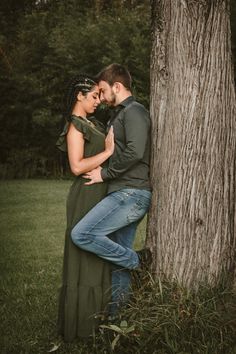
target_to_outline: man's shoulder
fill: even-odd
[[[145,107],[144,105],[135,100],[134,100],[130,102],[123,110],[124,113],[131,110],[136,111],[137,111],[137,110],[142,112],[146,114],[149,114],[149,112]]]

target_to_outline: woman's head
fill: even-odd
[[[78,75],[70,80],[67,86],[64,103],[65,107],[65,113],[67,120],[75,109],[79,111],[81,116],[93,113],[97,106],[100,102],[99,97],[99,92],[98,85],[95,79],[87,75]]]

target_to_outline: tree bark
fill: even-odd
[[[227,0],[195,0],[189,1],[153,0],[152,4],[153,36],[151,59],[151,99],[150,110],[153,126],[151,167],[152,165],[151,177],[153,188],[153,200],[148,223],[148,243],[154,254],[154,270],[157,275],[177,280],[182,284],[189,287],[197,287],[203,283],[217,285],[225,274],[233,273],[235,256],[235,190],[236,104],[231,52],[229,4]]]

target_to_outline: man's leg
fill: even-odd
[[[139,220],[143,217],[149,208],[151,196],[151,192],[145,190],[129,189],[124,189],[113,193],[112,193],[107,196],[99,203],[81,220],[75,226],[72,231],[71,236],[73,241],[78,247],[96,254],[102,258],[107,260],[119,266],[129,269],[136,269],[139,265],[139,261],[137,253],[130,248],[118,244],[110,239],[107,236],[119,229]]]
[[[130,292],[130,286],[131,280],[130,271],[122,267],[114,266],[112,273],[112,302],[110,307],[110,311],[111,315],[115,315],[119,310],[119,308],[127,303],[129,298]],[[110,235],[110,238],[117,243],[125,247],[132,248],[135,237],[136,230],[139,222],[133,222],[133,223],[122,228]]]

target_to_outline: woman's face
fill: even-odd
[[[80,96],[81,100],[80,101],[83,109],[86,114],[93,113],[96,109],[100,102],[99,94],[99,90],[97,85],[96,85],[85,95]]]

